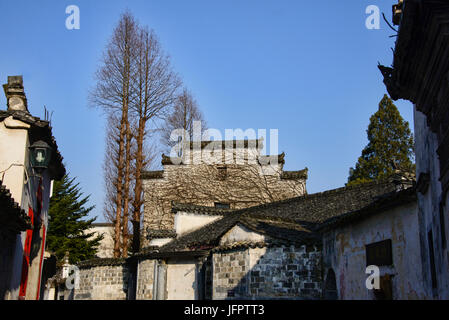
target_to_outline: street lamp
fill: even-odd
[[[49,162],[51,158],[51,153],[52,149],[45,141],[39,140],[31,145],[29,148],[30,152],[30,159],[31,165],[38,174],[42,173],[46,169],[48,168]]]

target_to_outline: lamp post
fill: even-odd
[[[41,174],[44,170],[48,168],[49,162],[51,158],[51,153],[52,149],[45,141],[39,140],[31,145],[29,148],[30,152],[30,159],[31,165],[37,174]]]

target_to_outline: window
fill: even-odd
[[[382,241],[366,245],[366,260],[367,266],[371,265],[382,266],[393,265],[392,252],[392,243],[391,239]]]
[[[225,203],[215,202],[215,208],[224,209],[230,209],[230,205],[229,203]]]
[[[221,180],[222,181],[226,179],[227,175],[227,167],[225,166],[219,166],[218,168],[217,166],[218,174],[218,180]]]

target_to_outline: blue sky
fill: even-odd
[[[353,166],[367,142],[366,131],[370,117],[376,110],[385,90],[377,63],[388,65],[392,63],[393,32],[382,19],[380,30],[368,30],[365,26],[367,5],[377,5],[391,20],[391,5],[398,1],[365,0],[323,1],[288,0],[266,1],[243,0],[85,1],[78,0],[66,1],[57,0],[23,1],[0,1],[0,28],[3,33],[0,55],[0,82],[5,84],[8,75],[22,75],[32,115],[44,117],[44,104],[52,113],[53,130],[69,173],[77,178],[84,193],[91,195],[91,204],[96,206],[92,214],[102,221],[103,192],[102,165],[104,154],[104,119],[99,111],[88,107],[87,92],[94,84],[93,76],[112,31],[121,13],[128,8],[140,23],[155,29],[165,50],[171,57],[173,67],[196,97],[210,127],[221,130],[238,128],[279,129],[279,151],[286,153],[285,171],[309,168],[308,192],[313,193],[343,186],[347,181],[349,167]],[[77,5],[80,10],[80,30],[66,30],[67,5]],[[412,104],[399,100],[396,105],[413,130]],[[6,108],[5,97],[0,95],[0,108]]]

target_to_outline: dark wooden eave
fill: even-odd
[[[384,77],[385,86],[393,100],[406,99],[415,104],[417,110],[423,113],[427,118],[427,123],[431,131],[437,134],[439,145],[437,151],[440,164],[440,179],[442,183],[444,193],[449,190],[449,76],[449,0],[405,0],[395,18],[395,22],[399,22],[399,30],[395,47],[392,67],[378,66]]]

